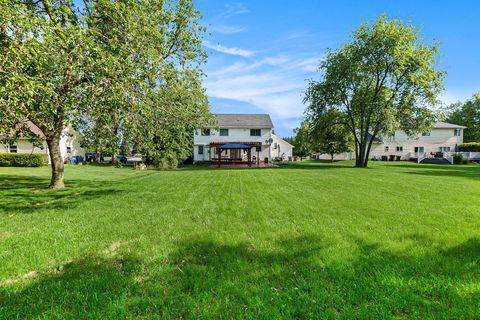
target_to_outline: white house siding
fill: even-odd
[[[12,144],[13,145],[17,146],[17,153],[41,153],[48,154],[48,150],[46,144],[46,142],[43,142],[43,149],[36,147],[34,147],[32,143],[27,140],[29,139],[18,139],[17,141]],[[9,145],[0,145],[0,153],[10,153],[10,150]]]
[[[373,143],[370,155],[372,157],[380,157],[383,155],[393,155],[405,157],[409,155],[414,156],[415,147],[423,147],[423,152],[428,154],[437,152],[442,150],[439,148],[450,148],[451,153],[454,151],[455,145],[459,145],[463,143],[463,128],[460,136],[454,136],[455,129],[449,128],[444,129],[432,129],[429,136],[422,136],[421,134],[417,137],[409,137],[403,132],[396,132],[394,136],[390,138],[384,138],[382,143]],[[397,151],[397,147],[401,147],[402,150]]]
[[[276,158],[281,158],[285,160],[290,160],[288,159],[292,157],[293,147],[293,146],[287,142],[276,135],[272,134],[273,143],[270,145],[271,155],[273,159]]]
[[[80,145],[81,137],[79,133],[70,128],[66,128],[63,133],[60,142],[60,151],[63,159],[65,160],[74,156],[80,155],[85,157],[85,151]],[[34,147],[32,143],[28,139],[24,138],[21,138],[12,144],[13,145],[17,146],[17,153],[34,153],[49,154],[47,143],[44,141],[42,142],[43,148]],[[0,145],[0,153],[10,153],[10,147],[7,145]],[[68,147],[70,147],[70,152],[68,152]]]
[[[228,128],[229,132],[229,136],[220,136],[219,130],[213,129],[210,130],[210,136],[205,136],[201,135],[201,130],[196,130],[194,137],[194,161],[198,162],[201,161],[210,161],[210,144],[212,142],[224,141],[227,142],[262,142],[262,150],[260,153],[260,159],[262,160],[267,157],[267,158],[271,159],[269,145],[266,141],[270,139],[272,135],[272,130],[268,128],[261,129],[261,136],[250,136],[250,128]],[[204,146],[204,150],[203,154],[199,154],[198,151],[200,145]],[[257,153],[253,147],[252,150],[252,155],[257,157]],[[211,152],[216,152],[213,149]]]

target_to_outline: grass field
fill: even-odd
[[[171,171],[146,171],[92,166],[66,167],[66,189],[57,192],[44,189],[49,179],[49,168],[0,168],[0,317],[5,319],[20,318],[100,318],[105,319],[142,318],[240,318],[263,319],[300,318],[441,319],[480,318],[480,165],[448,166],[372,163],[369,169],[355,169],[350,162],[332,164],[303,162],[274,169],[211,170],[203,167],[192,167]]]

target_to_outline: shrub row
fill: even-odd
[[[42,154],[8,153],[0,153],[0,167],[40,167],[44,165],[44,164],[48,164],[48,154]]]
[[[480,142],[468,142],[470,143],[466,143],[459,145],[459,151],[466,152],[480,152]]]

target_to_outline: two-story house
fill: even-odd
[[[444,122],[435,122],[430,131],[422,133],[415,137],[410,137],[405,133],[401,131],[397,131],[394,135],[380,139],[372,144],[371,157],[391,156],[392,155],[399,156],[403,159],[408,160],[407,158],[417,158],[422,155],[429,154],[433,154],[439,152],[454,152],[458,146],[463,143],[463,130],[467,127]]]
[[[215,162],[219,160],[225,162],[245,163],[250,160],[254,163],[267,162],[277,159],[282,159],[286,160],[292,157],[292,150],[293,146],[274,134],[272,121],[269,115],[265,114],[214,114],[215,118],[212,125],[196,130],[194,134],[194,162]]]
[[[380,159],[387,157],[387,159],[396,158],[394,159],[408,160],[428,157],[433,154],[440,152],[446,153],[455,152],[458,145],[463,144],[463,130],[467,127],[444,122],[435,122],[430,131],[424,132],[412,138],[402,131],[396,131],[392,136],[376,138],[372,144],[370,155],[371,158]],[[347,153],[335,155],[335,160],[349,160],[355,157],[354,151]],[[313,155],[315,159],[330,159],[330,155],[322,154]]]

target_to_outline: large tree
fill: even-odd
[[[335,154],[338,154],[350,151],[353,146],[353,138],[350,132],[344,124],[344,114],[335,109],[331,109],[320,116],[310,125],[311,129],[311,135],[312,143],[316,151],[330,155],[332,163],[333,162]]]
[[[190,0],[169,1],[153,0],[130,1],[124,0],[85,0],[82,9],[76,8],[73,1],[67,0],[50,1],[46,0],[0,0],[0,113],[2,129],[15,126],[28,120],[34,123],[46,137],[52,168],[51,188],[63,188],[64,169],[59,144],[64,128],[69,125],[83,129],[101,126],[105,129],[104,137],[109,145],[118,145],[119,129],[127,124],[131,131],[140,130],[138,126],[145,125],[144,119],[159,114],[159,108],[164,109],[162,103],[170,98],[161,96],[162,93],[178,96],[174,90],[163,90],[172,86],[171,81],[180,87],[179,91],[197,94],[196,102],[201,101],[202,105],[177,104],[178,109],[170,108],[165,116],[171,123],[177,114],[196,114],[195,120],[190,119],[188,130],[194,124],[199,125],[208,112],[204,91],[194,87],[187,87],[193,82],[180,80],[195,75],[197,83],[202,75],[200,67],[205,61],[206,57],[201,45],[204,28],[199,25],[199,14]],[[178,117],[179,121],[186,121],[186,117]],[[101,132],[102,128],[96,127],[96,131]],[[157,119],[160,123],[166,119]]]
[[[447,121],[456,124],[466,126],[467,128],[464,133],[464,142],[480,142],[480,93],[476,93],[471,98],[464,102],[458,102],[450,105],[447,109]]]
[[[400,129],[412,136],[428,129],[434,118],[430,108],[437,103],[437,97],[442,88],[443,72],[436,69],[438,45],[425,45],[416,28],[397,19],[389,20],[384,15],[373,23],[361,25],[354,33],[351,40],[337,50],[329,51],[319,67],[323,77],[319,80],[310,82],[305,98],[308,117],[314,120],[329,110],[334,109],[344,114],[344,124],[354,138],[357,167],[367,167],[371,146],[375,138],[380,138]]]

